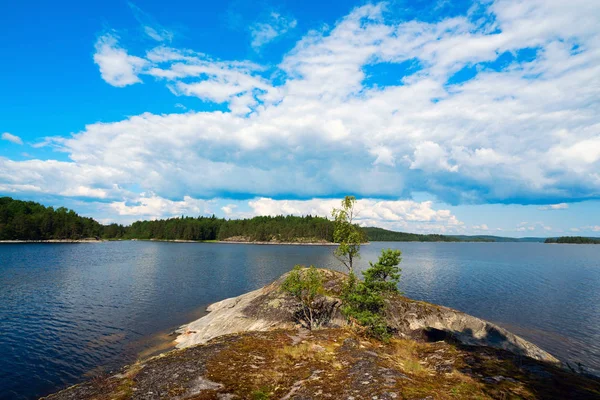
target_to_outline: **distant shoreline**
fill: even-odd
[[[50,239],[48,240],[0,240],[0,244],[33,244],[54,243],[98,243],[105,242],[108,240],[100,239]]]
[[[338,246],[338,243],[320,242],[306,242],[308,243],[300,242],[276,242],[254,241],[229,241],[226,240],[222,241],[216,241],[212,243],[225,244],[247,244],[270,245],[296,245],[317,246]],[[366,242],[362,244],[367,244]]]
[[[316,246],[337,246],[337,243],[309,242],[275,242],[253,241],[225,241],[209,240],[205,241],[199,240],[188,240],[176,239],[174,240],[160,239],[80,239],[52,239],[48,240],[0,240],[0,244],[43,244],[70,243],[74,244],[79,243],[93,243],[116,242],[136,241],[149,242],[183,243],[192,243],[205,244],[209,243],[222,244],[246,244],[269,245],[293,245]]]
[[[234,244],[257,245],[284,245],[307,246],[338,246],[338,243],[324,242],[277,242],[265,241],[213,240],[191,240],[175,239],[171,240],[165,239],[106,239],[97,239],[89,238],[87,239],[60,239],[38,240],[0,240],[0,244],[68,244],[91,243],[120,242],[133,241],[154,242],[177,243],[189,243],[206,244],[210,243],[219,244]],[[387,243],[529,243],[552,244],[591,244],[589,243],[580,243],[532,242],[486,241],[471,241],[465,240],[453,242],[443,241],[420,241],[408,240],[404,241],[398,240],[387,241],[383,240],[374,240],[361,244],[366,245],[374,242]]]

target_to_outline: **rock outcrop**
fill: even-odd
[[[394,338],[387,344],[363,338],[350,328],[329,328],[310,332],[298,329],[243,333],[221,336],[204,344],[173,351],[135,364],[117,374],[101,376],[53,395],[48,399],[57,400],[98,400],[119,399],[144,400],[177,399],[185,400],[282,399],[306,400],[311,399],[376,399],[380,400],[407,399],[556,399],[600,399],[600,381],[571,373],[554,365],[515,355],[509,352],[480,346],[459,346],[442,341],[430,343]]]
[[[487,321],[447,308],[392,295],[387,298],[387,322],[397,333],[387,344],[366,338],[347,324],[341,314],[339,297],[346,274],[321,269],[325,279],[326,299],[330,313],[326,328],[310,331],[298,327],[294,320],[295,300],[280,289],[285,276],[261,289],[210,305],[208,315],[181,328],[176,341],[179,348],[125,368],[117,374],[104,375],[49,396],[53,400],[132,399],[137,400],[180,399],[185,400],[218,399],[503,399],[509,398],[538,399],[600,399],[600,379],[577,374],[561,367],[556,359],[536,346]]]
[[[557,359],[537,346],[492,323],[450,308],[412,300],[402,296],[392,296],[387,301],[387,317],[389,325],[397,330],[400,337],[420,338],[433,341],[445,339],[451,339],[467,345],[487,346],[505,350],[541,361],[559,363]],[[260,289],[215,303],[208,307],[209,314],[179,329],[176,341],[178,349],[204,343],[216,337],[226,334],[253,331],[265,331],[273,329],[290,329],[296,326],[292,316],[297,304],[293,298],[280,290],[286,274],[274,282]],[[333,303],[339,294],[346,275],[335,271],[320,269],[325,279],[326,290]],[[346,322],[339,311],[339,307],[333,307],[329,327],[343,327]]]
[[[226,334],[254,331],[266,331],[272,329],[288,329],[297,326],[292,315],[297,306],[297,301],[289,295],[281,291],[281,286],[287,275],[287,273],[274,282],[260,289],[232,298],[226,299],[211,305],[207,308],[209,314],[189,324],[183,326],[176,332],[180,334],[176,337],[177,348],[183,348],[204,343],[216,337]],[[324,277],[324,284],[326,292],[334,296],[339,294],[346,275],[336,271],[321,269],[321,273]],[[345,321],[335,304],[332,308],[332,315],[328,327],[339,327],[345,324]],[[332,298],[331,302],[337,302],[336,298]]]

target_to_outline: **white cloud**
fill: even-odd
[[[517,225],[516,231],[521,232],[535,232],[544,234],[544,232],[548,232],[553,230],[554,229],[550,226],[549,226],[542,222],[535,222],[531,223],[527,222],[522,222]]]
[[[590,226],[585,226],[578,228],[573,228],[572,230],[582,231],[599,232],[600,232],[600,225],[588,225]]]
[[[227,216],[231,216],[234,212],[234,211],[237,207],[237,205],[233,204],[228,204],[220,208],[225,214]]]
[[[113,33],[108,33],[99,37],[95,45],[96,52],[94,55],[94,62],[99,66],[101,75],[105,81],[113,86],[122,87],[141,82],[138,76],[147,64],[147,61],[141,58],[129,55],[125,50],[118,45],[118,37]]]
[[[413,160],[410,165],[410,169],[421,169],[429,172],[443,170],[451,172],[458,172],[458,166],[456,165],[451,166],[448,161],[449,157],[447,151],[438,144],[431,141],[426,141],[416,145],[414,151]]]
[[[363,198],[409,198],[412,192],[425,192],[448,203],[561,203],[600,198],[599,152],[600,108],[600,44],[599,8],[588,1],[531,0],[527,2],[501,0],[481,6],[484,25],[467,15],[430,23],[387,18],[383,5],[371,4],[357,8],[331,28],[308,32],[273,70],[247,61],[219,60],[202,53],[160,45],[136,57],[120,46],[113,32],[98,38],[94,59],[104,80],[115,86],[128,86],[148,77],[162,81],[175,94],[224,103],[230,110],[163,114],[144,113],[118,122],[91,124],[75,135],[44,140],[68,155],[70,161],[32,160],[17,162],[0,158],[0,186],[14,190],[24,185],[49,194],[75,193],[81,187],[104,191],[107,200],[135,199],[132,186],[160,198],[265,197],[325,198],[352,192]],[[414,60],[422,69],[410,76],[398,77],[400,84],[374,87],[365,83],[365,67],[380,63],[398,63]],[[537,58],[526,63],[515,59],[503,70],[481,67],[475,78],[455,86],[447,80],[462,68],[493,61],[506,51],[514,55],[524,48],[536,48]]]
[[[296,27],[297,22],[293,17],[285,16],[272,11],[266,21],[262,22],[258,22],[250,26],[250,31],[252,39],[251,45],[255,50],[259,50],[263,46]]]
[[[3,134],[2,132],[1,139],[7,141],[8,141],[15,144],[22,145],[23,145],[23,141],[22,140],[19,136],[15,135],[12,134],[8,132],[4,132]]]
[[[482,224],[480,225],[476,225],[472,227],[473,230],[480,231],[488,231],[490,228],[486,225],[488,224]]]
[[[396,161],[393,152],[389,148],[379,145],[381,146],[377,146],[370,150],[371,154],[376,157],[375,162],[374,160],[373,165],[379,165],[377,164],[386,165],[394,168]]]
[[[131,205],[126,202],[114,202],[109,205],[119,216],[133,216],[136,218],[155,219],[182,216],[180,215],[196,216],[210,213],[210,209],[211,201],[196,199],[186,196],[180,201],[175,201],[159,197],[153,194],[145,194],[143,193],[131,202]]]
[[[158,31],[154,28],[150,26],[144,26],[144,32],[150,37],[155,40],[160,42],[165,41],[172,41],[173,37],[173,33],[167,30],[162,30]]]
[[[392,201],[369,199],[359,199],[356,203],[355,210],[356,222],[363,226],[393,226],[396,230],[413,225],[417,223],[426,224],[431,223],[435,224],[436,228],[440,226],[457,228],[463,225],[449,210],[434,210],[432,201],[417,202],[409,200],[398,200]],[[255,215],[316,215],[330,218],[332,208],[340,208],[340,199],[283,200],[276,200],[268,198],[260,198],[248,202]]]
[[[556,204],[552,204],[552,205],[538,207],[538,210],[544,210],[542,211],[551,210],[562,210],[567,209],[569,208],[567,203],[560,203]]]

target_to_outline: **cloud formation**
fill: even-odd
[[[225,105],[228,111],[206,111],[159,115],[146,113],[113,123],[95,123],[73,136],[53,138],[52,143],[69,156],[70,161],[0,159],[0,185],[7,190],[22,190],[24,183],[32,190],[58,195],[103,196],[125,205],[145,191],[169,204],[183,199],[240,198],[302,199],[331,198],[350,193],[368,199],[408,199],[416,192],[426,192],[441,201],[453,204],[559,204],[600,198],[600,25],[600,8],[588,1],[533,0],[477,2],[466,15],[429,22],[401,19],[383,4],[369,4],[355,9],[332,27],[308,32],[275,68],[241,60],[220,60],[196,51],[160,45],[135,56],[130,54],[113,31],[98,38],[94,60],[104,81],[119,88],[149,79],[160,81],[176,96],[190,96]],[[400,207],[408,207],[404,219],[433,209],[370,200],[378,210],[369,219],[383,221]],[[253,39],[258,48],[284,31],[271,24],[257,27]],[[395,84],[380,82],[367,69],[377,65],[395,66]],[[265,200],[254,200],[258,210],[283,209],[283,203],[272,206]],[[279,15],[270,17],[286,21],[289,30],[296,23]],[[442,219],[437,210],[434,221],[450,224],[451,218]],[[149,201],[140,210],[160,207]],[[402,69],[406,62],[419,68]],[[300,207],[291,202],[284,207]]]
[[[119,47],[118,42],[119,37],[113,33],[107,33],[99,38],[95,45],[96,52],[93,57],[94,61],[99,67],[102,78],[108,83],[117,87],[122,87],[141,82],[138,75],[144,68],[147,64],[147,61],[139,57],[131,56],[123,48]]]
[[[23,145],[23,141],[22,140],[19,136],[15,135],[12,134],[8,132],[4,132],[3,134],[2,132],[1,139],[7,141],[8,141],[15,144],[22,145]]]
[[[278,37],[285,34],[290,30],[296,27],[297,21],[293,18],[289,16],[285,16],[276,12],[271,12],[265,22],[258,22],[250,26],[250,32],[252,40],[251,45],[254,50],[259,50],[261,47],[274,40]]]
[[[210,200],[196,199],[186,196],[179,200],[168,200],[151,193],[144,193],[129,201],[113,201],[100,206],[109,214],[116,213],[122,221],[128,222],[140,219],[152,219],[185,216],[209,215],[216,212],[219,205],[228,202],[223,206],[218,208],[229,218],[249,218],[254,216],[307,215],[330,217],[332,209],[340,206],[340,199],[278,200],[264,197],[247,200],[229,200],[216,198]],[[464,231],[464,223],[460,221],[448,210],[435,208],[431,201],[418,202],[409,200],[387,201],[372,199],[359,199],[356,204],[356,222],[362,226],[378,226],[392,229],[430,232],[459,233]]]

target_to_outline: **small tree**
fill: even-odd
[[[397,287],[400,277],[400,270],[398,266],[401,260],[401,251],[389,249],[383,251],[376,264],[370,263],[370,268],[363,272],[364,281],[359,281],[352,272],[344,287],[342,296],[344,304],[342,310],[345,316],[353,319],[359,324],[365,327],[368,335],[384,341],[389,338],[390,332],[385,316],[385,304],[384,297],[385,293],[398,291]]]
[[[353,223],[354,217],[354,210],[356,199],[354,196],[346,196],[342,202],[342,208],[338,209],[333,209],[332,214],[334,221],[334,231],[333,236],[334,242],[339,244],[338,248],[334,251],[335,256],[341,261],[351,274],[354,272],[353,265],[353,261],[360,256],[360,247],[363,237],[359,228]]]
[[[366,328],[366,331],[369,336],[382,340],[386,340],[389,336],[387,324],[383,315],[384,305],[385,307],[384,298],[380,293],[370,289],[363,281],[358,280],[354,274],[350,274],[349,278],[344,287],[342,293],[343,306],[341,307],[342,312],[347,318],[355,320],[358,324]]]
[[[297,264],[284,281],[281,288],[295,297],[300,303],[300,316],[299,321],[304,323],[309,330],[319,326],[321,322],[320,311],[322,305],[319,298],[323,291],[323,280],[321,275],[315,267],[311,266],[307,269],[303,268]]]
[[[381,254],[377,262],[374,264],[370,262],[370,268],[363,272],[365,283],[372,290],[379,292],[397,292],[398,290],[397,286],[400,280],[400,269],[398,265],[401,261],[401,251],[390,249],[384,249]]]

